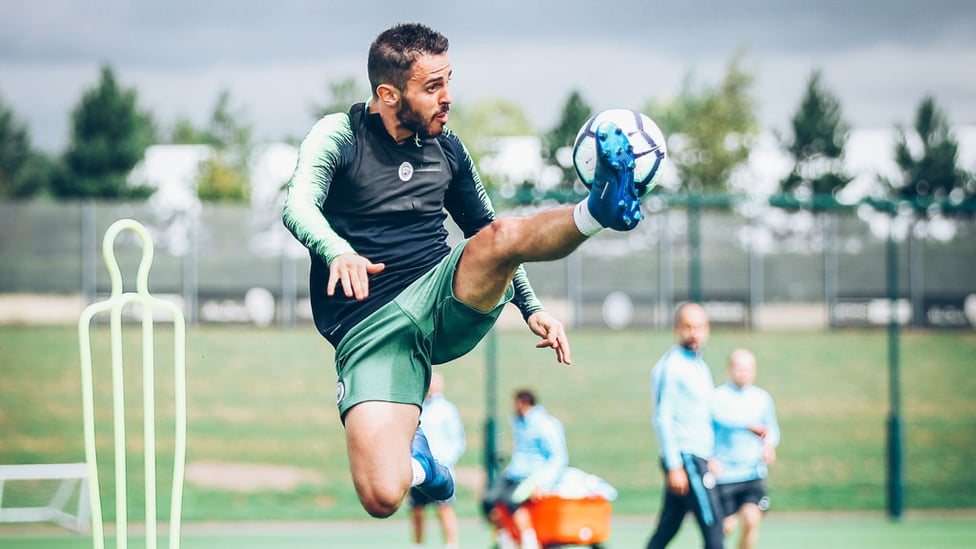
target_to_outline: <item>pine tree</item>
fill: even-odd
[[[53,181],[53,190],[56,196],[66,197],[121,198],[144,197],[150,193],[150,189],[129,187],[127,177],[132,168],[142,159],[146,149],[154,140],[154,128],[151,116],[137,107],[137,95],[135,90],[120,87],[111,68],[103,65],[99,85],[87,90],[73,111],[69,146],[64,156],[65,174]]]
[[[571,162],[571,152],[578,131],[593,113],[592,108],[585,100],[579,91],[573,90],[563,106],[559,121],[556,126],[543,137],[542,154],[545,161],[552,165],[559,166],[563,173],[561,185],[567,189],[572,188],[577,178],[574,167]],[[568,150],[570,154],[568,158],[560,158],[561,154],[565,156]]]
[[[723,81],[716,87],[706,86],[697,90],[693,89],[691,78],[687,79],[679,97],[669,105],[668,112],[653,115],[669,137],[669,153],[685,191],[695,193],[726,190],[732,172],[748,160],[754,137],[758,133],[759,125],[751,92],[754,76],[741,68],[742,52],[730,59]]]
[[[815,69],[810,76],[805,95],[791,121],[792,139],[783,144],[794,160],[794,167],[790,174],[780,183],[782,193],[791,194],[803,192],[815,195],[834,195],[854,179],[844,173],[843,162],[844,149],[849,135],[849,125],[843,120],[839,100],[823,85],[821,72]]]
[[[919,104],[914,125],[914,132],[921,146],[917,156],[910,144],[910,135],[900,126],[894,152],[896,163],[903,174],[900,181],[885,180],[895,197],[914,201],[919,208],[925,208],[925,203],[932,199],[943,200],[952,197],[959,199],[964,198],[958,195],[972,195],[967,190],[967,181],[972,177],[957,166],[958,143],[951,134],[946,115],[936,104],[934,98],[927,96]]]
[[[31,153],[30,139],[26,126],[15,118],[14,113],[0,101],[0,197],[23,197],[25,189],[21,186],[22,181],[21,176],[29,160]]]
[[[252,127],[245,122],[246,114],[243,108],[234,109],[231,104],[230,91],[225,89],[220,92],[207,129],[201,132],[204,142],[212,147],[211,156],[202,164],[197,183],[197,193],[200,200],[209,201],[246,202],[250,195],[250,177],[249,168],[252,150]]]

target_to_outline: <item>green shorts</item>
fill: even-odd
[[[429,387],[432,364],[441,364],[462,356],[474,348],[495,323],[503,307],[515,294],[511,284],[500,302],[489,312],[479,311],[456,299],[453,290],[453,280],[456,267],[466,244],[467,239],[460,244],[434,268],[406,288],[394,300],[380,308],[350,330],[336,347],[337,403],[341,418],[354,405],[367,401],[383,401],[421,405]]]

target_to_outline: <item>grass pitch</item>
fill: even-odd
[[[939,517],[927,514],[907,517],[896,523],[876,513],[771,513],[763,523],[758,548],[820,549],[827,547],[836,549],[970,549],[976,539],[976,517],[971,513],[954,513]],[[347,548],[365,549],[385,549],[409,546],[410,532],[407,520],[390,519],[383,521],[343,521],[331,522],[200,524],[188,527],[180,538],[183,549],[264,549],[282,547],[293,549]],[[0,527],[0,545],[12,549],[83,549],[91,547],[90,536],[60,532],[26,530],[22,528]],[[619,517],[614,519],[610,538],[605,545],[609,548],[631,548],[644,547],[653,527],[653,517]],[[460,520],[460,549],[483,549],[490,546],[490,533],[482,521],[470,518]],[[693,549],[701,546],[700,537],[692,519],[688,518],[670,547],[676,549]],[[429,519],[425,548],[443,547],[434,521]],[[144,545],[143,539],[132,537],[129,541],[132,548]],[[737,538],[733,536],[726,540],[727,547],[735,547]],[[115,547],[113,539],[107,547]]]
[[[183,508],[186,524],[222,520],[240,521],[364,519],[349,479],[343,436],[334,405],[335,383],[331,348],[308,325],[288,330],[206,325],[188,329],[188,466],[215,465],[217,471],[244,471],[218,482],[187,481]],[[724,357],[737,346],[752,348],[759,360],[759,384],[773,395],[784,436],[768,482],[773,502],[770,532],[777,512],[807,510],[871,511],[880,514],[885,508],[888,390],[887,338],[884,331],[794,332],[754,332],[715,329],[705,353],[717,382],[724,380]],[[503,453],[509,449],[507,418],[513,389],[524,386],[535,388],[543,405],[565,423],[572,465],[606,478],[619,492],[614,516],[644,518],[647,532],[660,505],[662,481],[650,416],[649,368],[673,341],[670,332],[581,330],[570,333],[574,363],[569,367],[557,365],[551,351],[534,349],[535,338],[526,331],[497,333],[499,440]],[[904,333],[901,343],[901,381],[906,510],[976,508],[976,471],[971,462],[976,440],[976,333],[919,331]],[[39,463],[83,460],[77,331],[74,327],[3,327],[0,337],[0,463]],[[438,367],[447,380],[447,396],[459,405],[467,429],[468,449],[459,466],[459,514],[474,519],[483,482],[482,453],[485,428],[485,344],[455,363]],[[127,376],[132,383],[126,404],[135,418],[140,406],[140,335],[136,326],[126,329]],[[171,334],[157,327],[158,404],[171,389],[167,358]],[[141,432],[130,418],[130,486],[140,486]],[[100,475],[106,520],[115,516],[110,468]],[[167,415],[162,414],[156,429],[161,465],[170,439]],[[95,329],[95,346],[107,349],[94,363],[108,366],[107,328]],[[96,372],[96,383],[105,403],[111,390],[108,374]],[[131,497],[130,521],[142,515],[142,501]],[[847,526],[811,527],[825,536]],[[108,439],[99,438],[104,457],[112,455]],[[108,410],[101,406],[97,416],[107,426]],[[279,477],[264,478],[266,471],[279,471]]]

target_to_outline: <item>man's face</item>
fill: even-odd
[[[448,88],[448,84],[451,73],[451,66],[446,54],[421,56],[414,63],[411,78],[402,92],[397,117],[400,124],[423,138],[440,136],[448,120],[448,114],[452,100]]]
[[[696,306],[689,306],[682,309],[674,329],[678,343],[687,350],[698,352],[705,344],[709,336],[709,322],[706,314],[703,308]]]
[[[756,366],[755,359],[750,355],[741,354],[739,355],[734,355],[730,360],[728,365],[729,377],[738,387],[744,387],[753,383],[756,377]]]

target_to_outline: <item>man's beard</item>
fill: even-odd
[[[442,134],[444,125],[437,122],[431,119],[426,119],[423,114],[414,109],[412,104],[405,97],[401,96],[401,103],[400,108],[397,113],[397,118],[402,126],[412,131],[421,138],[427,138],[436,137]]]

